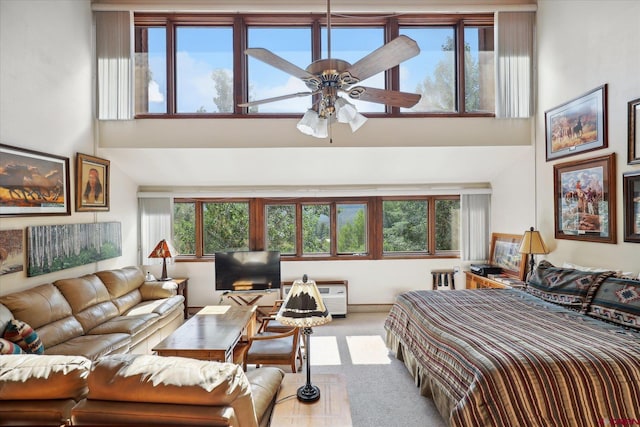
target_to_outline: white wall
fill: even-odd
[[[102,213],[74,213],[74,173],[76,152],[101,156],[101,151],[94,150],[93,91],[94,79],[91,4],[88,0],[33,1],[14,1],[0,0],[0,143],[70,158],[72,216],[8,217],[0,218],[0,230],[24,229],[28,226],[115,221],[122,222],[123,256],[116,258],[33,278],[26,278],[26,263],[24,271],[0,276],[0,295],[23,289],[65,277],[71,277],[100,270],[135,264],[137,251],[136,218],[137,205],[136,186],[117,164],[111,164],[111,211]]]
[[[640,3],[636,0],[611,0],[604,2],[574,0],[570,1],[539,0],[537,18],[539,69],[538,111],[536,125],[538,208],[539,227],[552,252],[546,258],[555,264],[560,264],[565,261],[588,266],[597,266],[636,272],[640,271],[640,245],[623,242],[623,218],[622,173],[626,171],[638,170],[638,166],[627,165],[627,102],[640,97],[640,50]],[[616,200],[617,244],[595,243],[554,239],[553,165],[567,161],[586,159],[616,153]],[[566,102],[604,83],[608,84],[608,148],[549,162],[545,162],[545,142],[544,111]]]

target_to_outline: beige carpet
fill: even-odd
[[[384,343],[384,321],[387,313],[351,313],[345,318],[336,318],[329,324],[314,328],[311,337],[311,383],[314,373],[343,373],[346,378],[354,427],[446,427],[445,423],[435,408],[431,400],[420,395],[419,391],[404,365],[389,352]],[[302,372],[306,372],[304,365]]]

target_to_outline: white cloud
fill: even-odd
[[[159,85],[156,81],[152,80],[149,83],[148,88],[148,92],[149,102],[158,103],[163,103],[164,101],[164,95],[160,92]]]

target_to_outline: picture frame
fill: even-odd
[[[71,215],[70,188],[69,158],[3,144],[0,144],[0,196],[0,217],[23,216]]]
[[[640,98],[628,102],[628,164],[640,164]]]
[[[82,153],[77,153],[76,158],[76,212],[105,211],[110,211],[109,197],[110,195],[110,161]]]
[[[546,161],[549,161],[590,151],[608,147],[607,128],[607,85],[605,84],[561,105],[545,111]]]
[[[23,271],[24,267],[24,229],[13,229],[11,230],[0,230],[0,276]]]
[[[519,249],[524,235],[500,233],[492,233],[490,245],[490,255],[489,262],[491,265],[501,267],[504,275],[513,277],[523,281],[525,278],[527,263],[527,254],[520,253]]]
[[[554,217],[555,239],[579,240],[616,244],[616,192],[615,153],[604,156],[554,165]]]
[[[627,242],[640,243],[640,171],[635,171],[633,172],[628,172],[623,174],[624,215],[624,220],[625,224],[624,231],[624,241]]]

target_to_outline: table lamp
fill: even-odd
[[[163,262],[162,277],[158,280],[163,281],[171,280],[171,278],[167,277],[167,271],[166,258],[172,258],[177,254],[176,251],[170,243],[166,240],[162,239],[156,246],[148,257],[149,258],[162,258]]]
[[[535,269],[534,254],[548,254],[549,251],[542,238],[539,231],[534,230],[534,227],[530,227],[530,230],[525,231],[519,251],[520,253],[529,255],[529,271],[527,275],[527,282]]]
[[[306,273],[301,280],[295,280],[275,319],[284,325],[303,328],[303,332],[305,340],[306,366],[306,384],[297,390],[297,397],[300,402],[309,403],[316,401],[320,398],[320,391],[318,387],[311,384],[310,375],[310,341],[309,337],[312,332],[312,327],[322,325],[331,321],[331,315],[328,311],[323,302],[314,280],[308,280]]]

